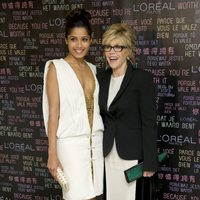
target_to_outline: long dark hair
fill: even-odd
[[[91,17],[90,13],[82,9],[77,8],[77,9],[72,10],[66,17],[66,21],[65,34],[66,39],[67,37],[70,33],[73,28],[77,27],[81,27],[86,28],[87,31],[89,36],[91,37],[92,35],[92,30],[90,22]]]

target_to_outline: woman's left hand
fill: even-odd
[[[144,171],[143,174],[144,177],[152,177],[153,176],[155,172],[149,171]]]

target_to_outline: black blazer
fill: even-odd
[[[110,69],[98,74],[98,78],[100,86],[99,97],[99,101],[100,109],[104,124],[103,151],[105,157],[112,149],[114,138],[116,142],[116,147],[118,154],[122,159],[129,160],[135,159],[144,161],[144,171],[156,171],[158,165],[157,160],[157,148],[156,143],[157,139],[156,120],[155,93],[155,88],[153,83],[152,76],[150,73],[140,69],[136,69],[134,65],[129,62],[124,78],[121,85],[120,89],[110,105],[109,110],[107,110],[107,104],[109,87],[112,70]]]

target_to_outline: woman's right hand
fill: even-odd
[[[57,156],[55,155],[49,155],[48,159],[47,166],[50,172],[54,179],[56,179],[57,175],[57,168],[60,167],[63,171],[63,168]]]

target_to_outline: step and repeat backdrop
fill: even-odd
[[[93,43],[88,54],[87,59],[98,66],[98,70],[103,70],[104,66],[101,45],[101,35],[110,24],[120,22],[129,24],[135,31],[137,36],[137,67],[148,71],[153,74],[157,90],[157,98],[158,152],[166,151],[169,155],[168,162],[161,166],[157,174],[156,200],[200,200],[200,124],[199,120],[200,108],[200,1],[166,0],[159,1],[155,0],[125,0],[121,1],[113,0],[54,0],[28,1],[18,0],[14,1],[8,0],[1,0],[0,5],[0,200],[62,200],[60,187],[51,177],[46,167],[47,155],[47,139],[44,127],[42,112],[43,73],[45,62],[50,59],[65,57],[67,52],[64,40],[65,14],[75,8],[85,8],[91,13],[92,17],[91,21],[94,33]]]

